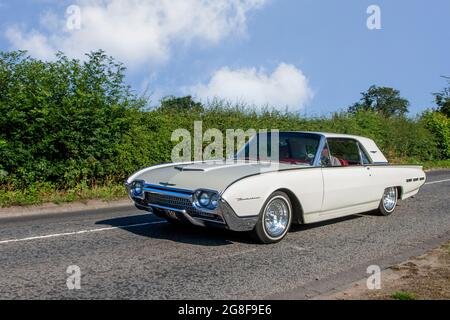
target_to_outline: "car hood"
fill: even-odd
[[[198,189],[205,189],[223,192],[229,186],[238,180],[246,177],[263,173],[268,173],[290,168],[301,167],[287,164],[278,164],[258,162],[247,162],[243,161],[230,163],[224,162],[211,162],[195,163],[175,164],[151,168],[142,171],[132,177],[132,180],[143,180],[148,184],[186,190],[194,191]]]

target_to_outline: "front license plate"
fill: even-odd
[[[166,212],[169,217],[173,219],[178,219],[177,213],[173,211],[167,210]]]

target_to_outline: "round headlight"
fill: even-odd
[[[204,192],[200,195],[199,200],[200,205],[204,207],[208,207],[209,206],[211,202],[211,198],[210,194]]]
[[[132,194],[134,197],[138,197],[138,198],[143,196],[144,192],[144,182],[140,181],[135,181],[132,186]]]
[[[201,190],[197,190],[194,195],[194,204],[198,209],[215,210],[218,208],[220,199],[220,195],[216,192],[215,191]]]
[[[211,199],[211,206],[214,210],[215,209],[218,207],[219,203],[219,195],[215,194]]]

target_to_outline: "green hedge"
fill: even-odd
[[[220,107],[213,107],[201,112],[182,112],[178,110],[171,112],[167,110],[157,110],[143,114],[149,130],[144,135],[150,134],[155,138],[147,142],[149,150],[156,150],[156,154],[148,154],[147,163],[154,163],[170,161],[171,148],[174,146],[170,142],[171,133],[178,128],[186,128],[193,132],[193,121],[203,121],[203,129],[217,128],[223,132],[227,129],[275,129],[293,131],[317,131],[361,135],[374,139],[389,158],[394,162],[406,158],[411,158],[417,161],[431,161],[445,158],[441,148],[446,147],[439,143],[440,139],[427,125],[421,118],[411,119],[403,117],[386,118],[374,112],[359,112],[354,115],[345,113],[335,114],[331,118],[309,119],[302,118],[297,115],[274,112],[257,113],[240,108]]]
[[[30,58],[23,52],[14,52],[0,54],[0,128],[0,167],[2,183],[17,188],[26,188],[35,183],[51,182],[61,188],[73,186],[83,182],[91,185],[97,182],[103,183],[107,180],[123,175],[119,162],[119,155],[126,136],[130,134],[139,118],[139,109],[145,105],[145,101],[134,96],[123,82],[124,67],[100,52],[90,54],[86,62],[71,60],[60,54],[55,62],[44,62]]]
[[[437,145],[440,153],[438,158],[446,159],[450,159],[450,119],[442,113],[436,112],[425,112],[422,121],[424,122],[426,127],[432,132],[436,140]]]
[[[228,129],[266,129],[320,131],[363,135],[374,139],[392,161],[429,161],[450,159],[449,119],[432,111],[422,117],[413,119],[402,117],[387,118],[375,112],[339,113],[329,118],[305,119],[295,114],[272,111],[256,112],[247,108],[216,102],[206,107],[192,101],[189,97],[164,99],[160,108],[147,110],[147,100],[134,94],[124,83],[124,67],[102,52],[91,53],[85,62],[69,59],[60,53],[54,62],[45,62],[28,57],[24,52],[0,53],[0,181],[2,190],[29,190],[33,188],[81,189],[121,182],[132,173],[142,167],[170,161],[171,152],[174,145],[171,141],[172,132],[179,128],[185,128],[193,132],[194,121],[203,121],[203,129],[217,128],[224,132]]]

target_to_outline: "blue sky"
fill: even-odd
[[[450,0],[423,1],[415,0],[349,0],[345,1],[325,0],[106,0],[79,0],[67,1],[45,0],[24,0],[12,1],[0,0],[0,50],[27,49],[36,57],[50,60],[55,50],[62,50],[72,57],[81,57],[83,52],[101,48],[122,61],[129,67],[128,80],[139,93],[147,87],[157,100],[164,95],[192,94],[199,99],[205,100],[215,97],[261,104],[270,104],[282,109],[286,107],[311,115],[325,115],[344,108],[358,100],[361,92],[373,84],[396,87],[411,103],[411,112],[415,114],[434,105],[432,93],[444,88],[445,82],[440,75],[450,75],[450,26]],[[368,30],[366,22],[369,16],[366,9],[374,3],[381,9],[381,30]],[[65,11],[69,5],[77,5],[80,10],[80,29],[68,30],[66,22],[74,15]]]

